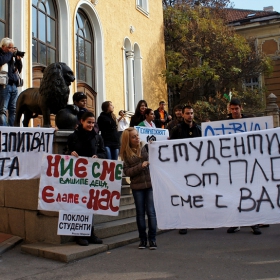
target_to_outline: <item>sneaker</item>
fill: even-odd
[[[145,241],[141,240],[138,247],[140,249],[145,249],[147,245],[147,241]]]
[[[155,241],[149,241],[149,249],[152,250],[156,250],[157,249],[157,245]]]
[[[76,243],[81,246],[88,246],[89,244],[88,240],[85,238],[80,237],[76,237]]]
[[[228,227],[227,233],[234,233],[240,231],[240,227],[230,227],[229,229]]]
[[[251,226],[252,231],[254,235],[259,235],[263,233],[261,232],[258,225],[253,225],[255,226]]]
[[[187,234],[187,229],[179,229],[179,234],[183,234],[181,235],[186,234]]]

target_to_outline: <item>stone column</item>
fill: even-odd
[[[273,116],[273,123],[274,127],[279,127],[279,108],[276,102],[277,101],[277,97],[272,92],[267,98],[267,106],[265,110],[265,115],[268,116]]]
[[[135,104],[134,103],[134,78],[133,61],[134,55],[133,51],[127,51],[126,54],[127,64],[127,68],[128,92],[129,96],[128,101],[128,110],[133,111],[134,111]]]

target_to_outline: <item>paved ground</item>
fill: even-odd
[[[91,279],[109,279],[113,280],[118,279],[157,279],[189,279],[193,280],[200,279],[261,279],[273,280],[280,279],[280,225],[273,225],[262,229],[263,234],[258,236],[252,234],[249,227],[241,228],[240,232],[233,234],[227,234],[225,228],[210,230],[189,230],[188,235],[179,235],[177,230],[172,231],[159,235],[157,241],[159,249],[155,251],[137,249],[138,242],[84,259],[66,264],[21,253],[19,245],[3,254],[0,260],[0,280],[23,279],[27,280],[44,279]]]

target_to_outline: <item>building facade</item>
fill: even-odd
[[[273,7],[268,7],[261,11],[252,10],[234,9],[228,9],[227,14],[227,18],[230,26],[234,27],[237,33],[238,33],[246,38],[255,38],[256,46],[272,59],[273,66],[273,73],[268,77],[261,75],[257,75],[253,78],[245,82],[245,85],[253,87],[262,86],[266,88],[267,92],[267,96],[272,93],[277,96],[277,103],[280,108],[280,13],[273,11]]]
[[[22,90],[31,87],[39,87],[44,68],[52,62],[64,62],[72,69],[77,79],[71,86],[71,92],[68,103],[72,104],[72,94],[76,91],[84,91],[88,97],[87,107],[98,116],[101,110],[101,103],[107,100],[113,101],[115,112],[122,109],[134,111],[138,101],[145,98],[150,108],[156,108],[159,100],[166,100],[167,96],[165,81],[160,77],[161,71],[165,68],[163,22],[162,1],[158,0],[18,0],[0,0],[0,38],[9,37],[13,39],[17,48],[26,52],[23,62],[24,67],[21,75],[25,82]],[[34,121],[34,126],[38,124]]]

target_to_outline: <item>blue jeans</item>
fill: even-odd
[[[106,153],[107,155],[107,159],[114,160],[118,160],[119,150],[120,149],[111,148],[107,146],[105,146]]]
[[[153,191],[152,187],[147,189],[136,190],[132,190],[136,208],[136,218],[139,235],[139,238],[143,241],[147,241],[146,224],[145,216],[145,212],[147,213],[148,221],[148,237],[149,241],[156,241],[156,232],[157,226],[156,213],[154,208],[153,195]]]
[[[18,91],[16,86],[14,85],[8,85],[4,88],[0,88],[0,126],[8,126],[6,125],[12,126],[14,125],[16,109],[16,104],[18,96]],[[8,123],[7,120],[7,111],[8,113]]]

